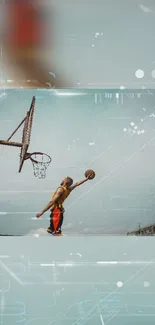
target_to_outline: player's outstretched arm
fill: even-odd
[[[51,200],[41,212],[36,215],[37,219],[38,218],[41,216],[52,207],[53,204],[56,203],[59,198],[60,198],[63,193],[63,189],[61,188],[60,187],[57,191],[56,195],[55,195],[53,200]]]
[[[86,178],[81,181],[74,183],[71,187],[70,185],[70,189],[71,191],[77,187],[83,184],[87,181],[88,181],[88,178]]]
[[[70,187],[70,189],[71,191],[77,187],[81,185],[87,181],[91,179],[92,174],[91,173],[81,181],[77,182]]]

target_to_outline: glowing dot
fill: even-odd
[[[124,128],[123,131],[126,132],[127,132],[127,128]]]
[[[34,234],[34,237],[39,238],[40,235],[38,234]]]
[[[101,33],[101,36],[103,36],[103,33]]]
[[[119,281],[116,283],[117,287],[121,288],[123,286],[123,282]]]
[[[151,284],[147,281],[144,281],[144,287],[149,287],[150,285]]]
[[[130,125],[133,126],[136,124],[133,122],[131,122]]]
[[[141,133],[141,131],[138,131],[137,134],[140,135]]]
[[[124,86],[120,86],[120,90],[124,90],[126,87]]]
[[[154,79],[155,79],[155,70],[153,70],[151,74]]]
[[[141,119],[141,123],[142,122],[145,120]]]
[[[138,127],[136,126],[134,127],[135,131]]]
[[[94,47],[94,44],[92,44],[92,47]]]
[[[144,71],[140,69],[139,69],[135,72],[135,76],[139,79],[140,79],[144,77]]]
[[[147,109],[143,108],[142,107],[143,111],[147,111],[145,110]]]

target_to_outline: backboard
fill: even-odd
[[[26,118],[24,124],[22,139],[22,145],[21,149],[20,158],[19,172],[21,172],[24,162],[24,161],[26,158],[26,157],[28,150],[30,144],[31,134],[33,119],[35,103],[35,97],[33,97],[32,100],[30,108],[28,112],[27,113]]]
[[[30,143],[32,126],[34,113],[35,103],[35,97],[33,97],[32,100],[30,108],[26,115],[22,121],[7,140],[0,140],[0,145],[3,145],[17,147],[21,148],[20,156],[19,173],[20,173],[23,167],[24,161],[30,159],[32,163],[35,177],[44,178],[46,177],[46,172],[47,168],[52,160],[50,156],[44,153],[40,152],[38,152],[28,153],[28,151]],[[10,140],[17,131],[24,123],[22,138],[22,142],[16,142],[10,141]]]

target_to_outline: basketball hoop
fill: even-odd
[[[48,167],[52,160],[50,156],[44,153],[40,152],[35,152],[31,154],[27,153],[25,159],[25,160],[30,159],[32,163],[33,166],[34,176],[39,178],[40,179],[44,179],[46,176],[46,171]]]
[[[29,149],[31,135],[33,120],[35,105],[35,96],[33,96],[30,108],[23,120],[20,123],[7,140],[0,140],[0,145],[10,146],[15,147],[21,148],[20,157],[19,173],[20,173],[23,167],[24,161],[30,159],[31,161],[33,166],[34,174],[35,177],[39,177],[40,179],[44,179],[46,176],[46,171],[49,165],[52,160],[50,156],[44,153],[40,152],[38,152],[28,153],[28,147]],[[23,124],[24,124],[23,129],[22,138],[21,142],[18,142],[10,141],[14,135]]]

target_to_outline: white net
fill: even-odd
[[[51,161],[51,157],[45,154],[41,153],[35,153],[33,154],[32,154],[30,158],[31,161],[33,166],[34,176],[39,178],[40,179],[44,179],[46,176],[46,171]],[[32,156],[32,155],[33,155],[33,159]]]

